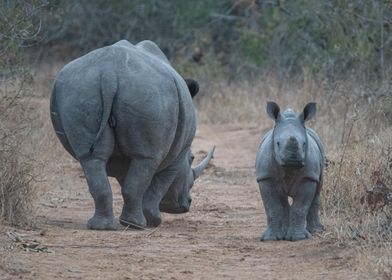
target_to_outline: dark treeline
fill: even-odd
[[[306,73],[321,74],[333,79],[347,73],[360,72],[372,80],[381,80],[388,75],[392,56],[392,2],[388,0],[296,0],[202,0],[198,1],[188,0],[115,0],[111,1],[97,0],[76,0],[62,1],[58,0],[12,1],[2,0],[2,12],[12,18],[12,4],[16,10],[19,5],[38,7],[40,11],[39,22],[35,19],[34,26],[39,25],[38,43],[47,49],[60,46],[78,55],[99,47],[110,44],[121,39],[126,39],[134,43],[146,39],[156,41],[171,60],[177,63],[214,63],[226,69],[232,78],[245,74],[273,71],[281,75],[292,75]],[[4,26],[0,24],[0,32],[4,30]]]

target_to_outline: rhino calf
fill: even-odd
[[[324,226],[320,223],[319,215],[320,195],[322,184],[324,153],[322,142],[315,131],[305,126],[305,122],[313,117],[316,112],[316,103],[307,104],[302,113],[297,116],[291,108],[281,114],[279,106],[273,102],[267,102],[267,113],[275,122],[275,126],[262,139],[256,158],[256,174],[262,199],[267,217],[267,228],[260,241],[275,240],[289,240],[293,241],[305,239],[312,233],[324,230]],[[288,201],[288,196],[293,199],[292,205]]]

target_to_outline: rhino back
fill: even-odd
[[[150,157],[158,153],[162,156],[175,156],[187,145],[192,141],[196,125],[195,113],[191,98],[185,83],[172,67],[158,57],[136,48],[126,50],[124,61],[120,61],[117,68],[121,69],[118,78],[119,89],[113,107],[113,113],[117,123],[116,134],[121,150],[131,157],[138,156]]]
[[[149,55],[155,57],[161,61],[170,65],[170,62],[160,48],[153,42],[149,40],[145,40],[140,42],[135,45],[126,40],[120,40],[120,41],[112,45],[112,47],[116,48],[117,47],[127,48],[129,50],[136,48],[141,52],[144,52]]]
[[[153,42],[148,40],[144,40],[136,44],[136,48],[158,58],[160,60],[165,63],[170,64],[169,60],[167,58],[160,48]]]
[[[74,153],[79,157],[87,153],[90,148],[99,129],[103,114],[102,93],[102,84],[104,76],[105,87],[116,90],[111,110],[116,122],[115,130],[116,140],[120,152],[131,157],[162,157],[168,154],[170,150],[176,151],[193,139],[195,127],[195,114],[190,95],[184,82],[170,65],[156,56],[150,54],[137,48],[128,42],[121,41],[114,45],[96,50],[67,64],[60,72],[55,82],[57,110],[67,137]]]

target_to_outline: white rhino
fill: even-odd
[[[275,122],[274,128],[267,133],[262,140],[256,157],[256,176],[267,217],[267,228],[262,237],[261,241],[283,239],[292,241],[299,240],[309,237],[311,233],[324,230],[324,226],[320,222],[319,216],[320,194],[322,183],[324,156],[324,150],[321,140],[315,131],[305,126],[305,122],[313,117],[316,112],[316,103],[307,104],[302,113],[297,116],[290,108],[281,114],[278,104],[268,101],[267,108],[267,113]],[[294,200],[290,207],[288,200],[289,195]]]
[[[64,147],[82,166],[90,191],[95,203],[95,213],[88,223],[88,228],[110,230],[117,228],[112,208],[112,193],[107,176],[115,177],[120,184],[124,203],[119,223],[136,227],[156,226],[161,223],[160,212],[183,213],[188,211],[191,201],[189,192],[195,180],[202,172],[213,155],[213,148],[199,165],[192,169],[193,156],[190,148],[196,131],[196,117],[191,95],[195,94],[196,84],[190,82],[191,93],[183,78],[173,69],[168,60],[156,44],[150,41],[143,41],[135,45],[123,40],[112,45],[95,50],[69,63],[59,72],[53,87],[50,106],[52,122],[57,135]]]

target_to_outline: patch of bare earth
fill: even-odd
[[[266,220],[254,174],[254,159],[261,135],[266,131],[262,128],[248,125],[200,125],[192,148],[197,157],[213,145],[217,146],[213,163],[195,185],[193,191],[193,204],[189,213],[182,215],[163,214],[163,223],[158,229],[141,231],[122,229],[110,232],[86,230],[86,222],[93,212],[93,202],[88,192],[88,188],[78,163],[64,153],[61,157],[61,168],[54,168],[55,172],[47,175],[47,192],[42,198],[39,205],[38,230],[26,231],[4,228],[0,232],[0,279],[187,279],[353,279],[353,249],[342,247],[328,235],[328,225],[326,234],[298,242],[259,242],[260,235],[266,227]],[[114,207],[117,217],[123,205],[119,187],[115,180],[111,180],[114,197]]]

